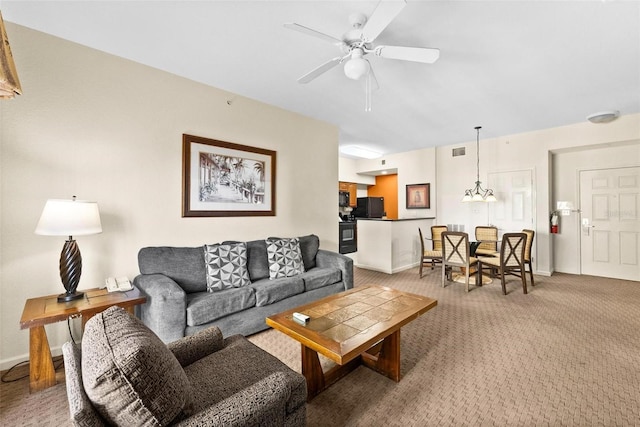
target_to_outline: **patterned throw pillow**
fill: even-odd
[[[245,242],[240,243],[204,245],[204,249],[206,273],[207,285],[207,291],[212,292],[235,287],[240,287],[248,285],[251,283],[248,272],[247,265],[247,247]]]
[[[269,278],[274,279],[282,277],[291,277],[305,272],[305,271],[298,238],[268,238],[266,240],[269,265]]]

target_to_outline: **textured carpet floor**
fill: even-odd
[[[364,367],[359,368],[323,392],[307,406],[309,426],[462,426],[466,425],[527,426],[640,426],[640,282],[561,274],[550,277],[535,276],[537,285],[525,296],[516,278],[510,278],[507,296],[502,296],[499,281],[466,293],[463,284],[451,283],[445,288],[440,287],[438,269],[419,279],[416,268],[391,275],[356,268],[356,285],[378,284],[438,299],[438,306],[402,329],[401,348],[402,380],[396,383]],[[0,385],[0,426],[48,426],[69,425],[64,383],[34,395],[28,393],[27,379]],[[278,357],[294,369],[300,372],[300,344],[276,331],[269,330],[250,337],[251,341]]]

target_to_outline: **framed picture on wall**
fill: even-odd
[[[430,209],[430,183],[425,183],[423,184],[416,184],[406,185],[406,209]]]
[[[183,134],[183,167],[182,174],[183,194],[182,217],[251,216],[275,216],[276,184],[276,155],[275,151],[190,135]]]

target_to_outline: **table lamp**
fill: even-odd
[[[58,296],[58,302],[66,302],[82,298],[85,293],[76,291],[81,276],[82,262],[80,251],[72,236],[97,234],[102,232],[98,206],[96,202],[78,201],[74,195],[72,200],[48,199],[34,233],[41,235],[62,236],[69,236],[63,247],[60,258],[60,276],[66,292]]]

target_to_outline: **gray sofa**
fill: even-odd
[[[353,262],[349,257],[330,251],[319,249],[319,238],[314,235],[299,237],[305,272],[292,277],[270,279],[266,240],[247,241],[247,266],[251,282],[249,286],[222,290],[215,292],[207,292],[204,247],[147,247],[140,250],[138,256],[140,273],[133,282],[147,297],[147,302],[139,307],[139,315],[143,322],[166,343],[194,334],[211,326],[218,326],[225,337],[236,334],[247,336],[268,328],[265,322],[266,317],[353,287]]]

